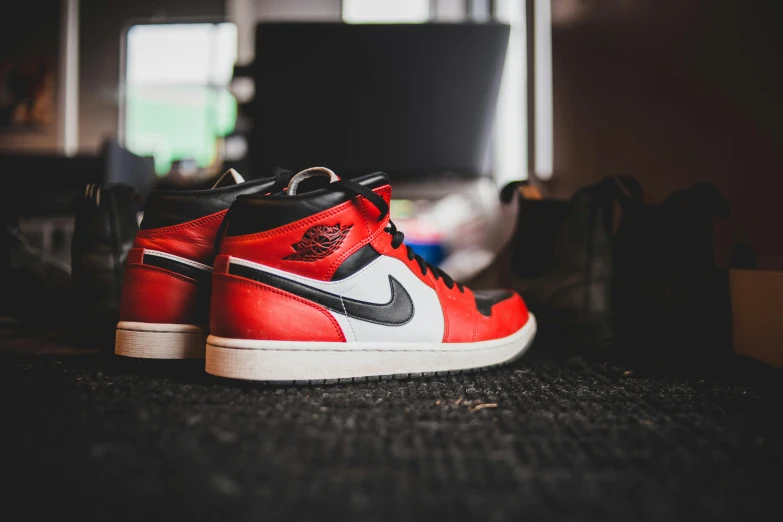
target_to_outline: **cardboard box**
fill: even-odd
[[[736,353],[746,355],[777,367],[783,367],[783,272],[760,270],[730,270],[730,287],[732,303],[733,333],[734,349]]]

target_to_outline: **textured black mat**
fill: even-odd
[[[24,519],[44,511],[82,519],[293,520],[539,520],[745,520],[778,516],[783,483],[783,390],[780,372],[745,362],[720,371],[666,371],[634,366],[617,367],[578,359],[548,359],[535,352],[508,367],[473,375],[311,387],[271,387],[220,380],[203,374],[200,363],[133,361],[106,355],[0,355],[0,457],[6,513],[21,508]]]

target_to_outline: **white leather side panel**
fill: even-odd
[[[400,282],[412,299],[414,308],[413,318],[406,324],[398,326],[389,326],[347,317],[343,314],[330,311],[342,328],[347,341],[427,342],[434,343],[442,342],[444,330],[443,312],[435,291],[416,277],[405,264],[398,260],[387,256],[381,256],[355,274],[341,281],[319,281],[232,256],[230,262],[274,274],[337,295],[376,304],[389,303],[391,296],[390,275]]]

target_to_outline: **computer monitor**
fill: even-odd
[[[251,109],[255,127],[250,134],[249,151],[252,168],[262,173],[278,165],[293,170],[318,165],[328,166],[346,177],[383,169],[393,177],[423,176],[449,172],[473,177],[488,174],[490,140],[509,33],[508,25],[490,24],[359,25],[312,23],[264,23],[257,25],[254,70],[256,93]]]

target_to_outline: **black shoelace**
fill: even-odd
[[[335,185],[355,194],[363,197],[369,201],[379,210],[380,214],[378,221],[382,221],[389,213],[389,206],[383,198],[368,188],[350,180],[340,180],[333,183]],[[405,245],[408,259],[416,262],[421,270],[422,275],[427,275],[428,271],[431,271],[435,279],[443,279],[446,286],[451,290],[456,283],[458,289],[464,293],[464,286],[456,282],[447,274],[442,270],[428,263],[413,251],[411,247]],[[390,219],[385,232],[389,233],[392,237],[391,247],[396,249],[403,245],[404,237],[403,232],[399,231]]]

